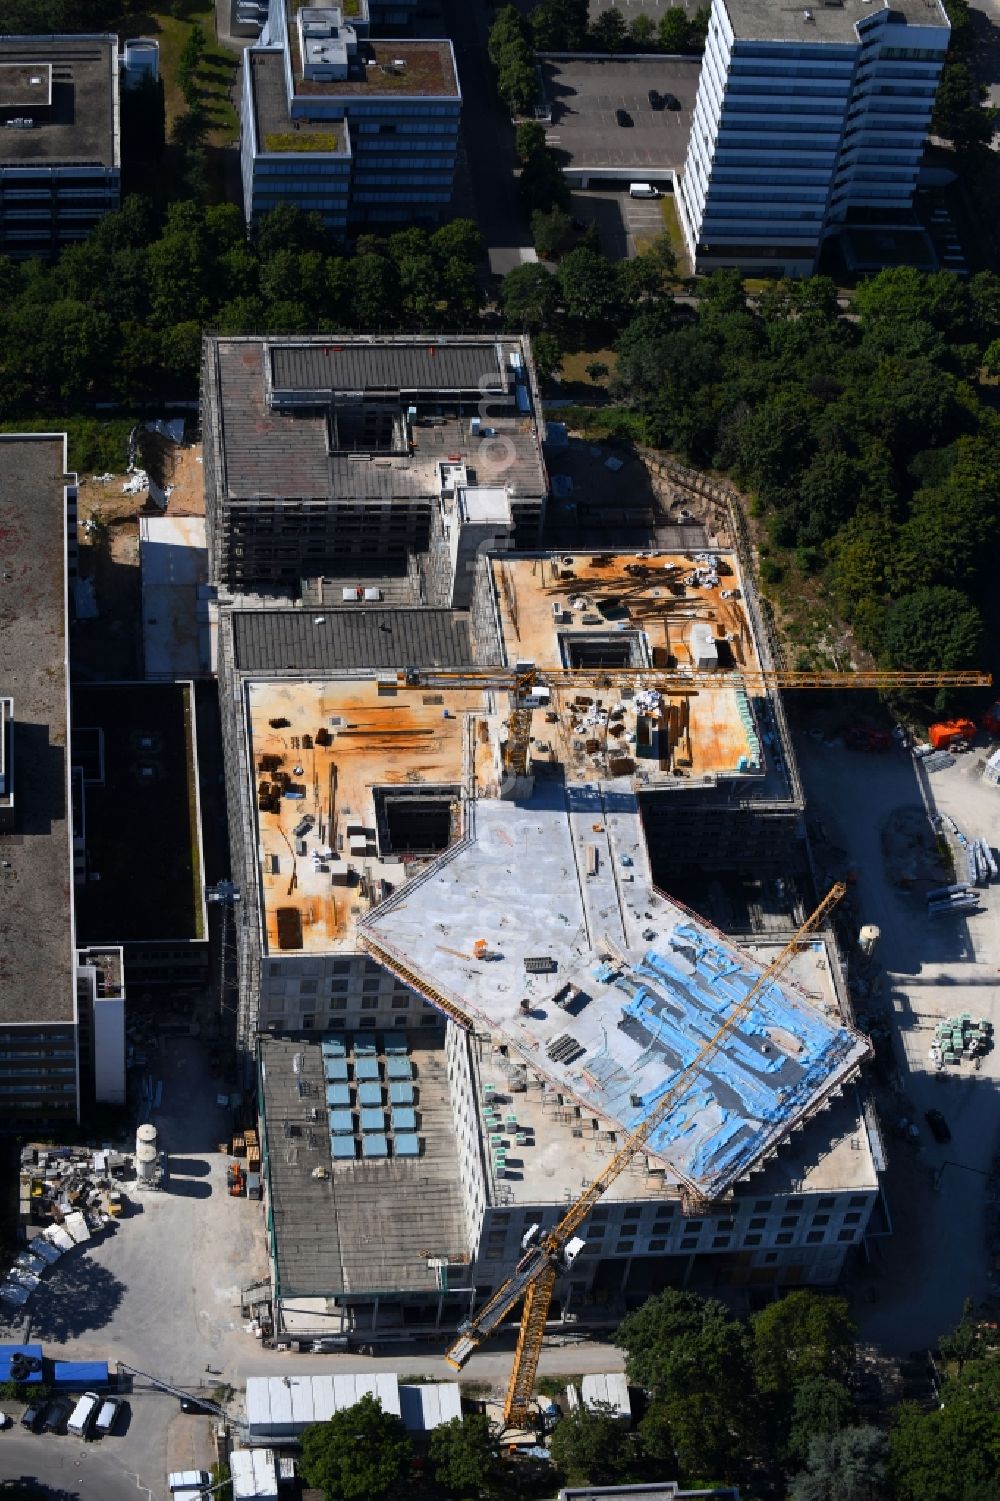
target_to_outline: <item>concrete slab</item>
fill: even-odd
[[[648,1116],[678,1073],[691,1062],[760,973],[755,962],[652,888],[635,795],[620,782],[565,786],[555,778],[538,779],[531,797],[517,803],[482,800],[475,809],[475,838],[411,882],[364,922],[363,935],[381,961],[401,963],[436,993],[509,1046],[555,1096],[612,1133],[629,1132]],[[868,1051],[868,1042],[842,1023],[833,1003],[824,1014],[789,982],[769,986],[649,1138],[647,1152],[665,1163],[667,1179],[710,1197],[722,1193],[854,1073]],[[825,962],[822,943],[813,952]]]

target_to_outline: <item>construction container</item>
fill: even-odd
[[[59,1361],[53,1363],[51,1385],[61,1390],[106,1388],[110,1383],[109,1371],[107,1362],[91,1361]]]

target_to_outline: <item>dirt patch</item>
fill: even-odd
[[[178,445],[156,433],[145,433],[141,445],[143,461],[148,472],[161,488],[169,492],[166,514],[188,516],[205,514],[202,454],[202,444]]]
[[[82,578],[92,580],[99,615],[122,621],[133,619],[138,608],[139,516],[145,510],[153,510],[145,493],[137,495],[122,493],[129,477],[127,473],[83,479],[80,484],[78,508],[79,571]]]
[[[952,862],[946,841],[936,832],[923,807],[913,806],[896,809],[886,821],[881,832],[881,844],[887,879],[895,886],[906,888],[922,882],[938,886],[952,879]]]
[[[103,675],[131,676],[137,668],[141,582],[139,532],[141,515],[201,516],[205,509],[201,445],[180,446],[156,433],[143,433],[140,442],[141,462],[153,482],[168,494],[165,507],[152,503],[145,488],[133,495],[124,491],[131,478],[127,472],[85,477],[80,482],[78,508],[79,574],[89,585],[98,616],[82,619],[75,650],[76,660]]]

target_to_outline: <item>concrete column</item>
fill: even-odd
[[[697,1252],[690,1254],[681,1287],[686,1288],[690,1279],[691,1274],[693,1270]]]

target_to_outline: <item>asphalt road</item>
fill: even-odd
[[[478,225],[487,245],[491,269],[499,275],[522,263],[522,251],[531,248],[530,232],[517,195],[512,131],[508,114],[497,99],[486,49],[489,11],[475,0],[444,0],[445,31],[454,44],[462,94],[462,135],[469,167]]]
[[[85,1443],[69,1436],[33,1435],[18,1428],[0,1433],[0,1476],[6,1479],[33,1480],[40,1486],[39,1495],[49,1501],[112,1501],[136,1501],[136,1497],[147,1498],[153,1494],[124,1468],[122,1461],[110,1446],[116,1443],[114,1439]]]

